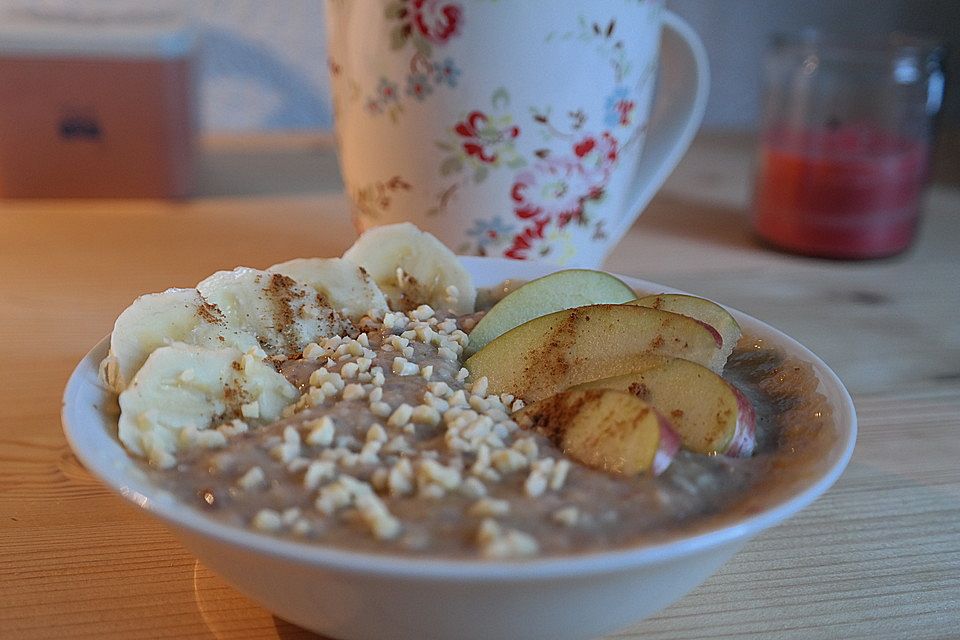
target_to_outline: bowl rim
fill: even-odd
[[[745,329],[811,364],[834,413],[837,440],[830,451],[834,459],[799,490],[754,514],[688,535],[679,535],[662,542],[606,550],[514,560],[427,557],[345,550],[314,543],[282,539],[220,522],[162,495],[142,474],[115,435],[116,423],[96,402],[109,399],[110,393],[100,386],[97,377],[99,363],[109,347],[109,335],[98,342],[77,365],[65,386],[61,416],[64,432],[72,449],[88,471],[122,498],[183,533],[204,536],[223,543],[297,563],[350,572],[440,580],[523,581],[628,571],[644,565],[658,564],[751,537],[804,509],[833,485],[848,464],[856,442],[857,422],[852,398],[835,373],[814,353],[779,330],[735,309],[726,307]],[[513,279],[530,279],[562,268],[544,262],[519,262],[503,258],[460,258],[481,286],[490,286],[507,278],[495,276],[506,271]],[[615,274],[637,291],[684,293],[678,290],[641,279]]]

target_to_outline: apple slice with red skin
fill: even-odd
[[[636,370],[635,360],[646,353],[655,353],[693,360],[720,371],[724,361],[712,334],[700,323],[688,317],[641,306],[617,304],[600,304],[560,311],[531,320],[501,335],[468,359],[464,364],[474,381],[486,375],[489,393],[510,393],[529,403],[545,398],[580,383],[596,379],[599,373],[614,376]]]
[[[513,417],[521,427],[535,431],[546,437],[569,457],[589,467],[611,473],[632,476],[649,471],[656,476],[667,468],[679,449],[680,440],[671,427],[670,421],[651,405],[628,392],[610,389],[592,389],[577,391],[568,391],[553,395],[516,412]]]
[[[631,373],[595,380],[574,386],[571,390],[614,389],[627,391],[650,403],[669,418],[686,449],[701,454],[722,454],[735,457],[749,457],[755,447],[756,416],[752,403],[739,389],[705,367],[686,360],[648,354],[644,359],[636,361],[637,369]]]
[[[642,297],[626,304],[642,306],[680,314],[697,320],[708,326],[714,333],[722,352],[724,363],[734,349],[742,334],[740,326],[729,312],[721,306],[706,299],[691,295],[663,293]]]

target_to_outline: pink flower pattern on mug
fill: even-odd
[[[462,138],[461,146],[465,154],[487,164],[496,164],[498,160],[498,154],[497,147],[510,144],[520,133],[519,127],[503,123],[491,122],[491,118],[481,111],[472,111],[464,120],[457,123],[454,128],[455,133]],[[498,124],[506,125],[498,128]]]
[[[579,160],[579,165],[595,188],[602,188],[609,179],[617,162],[618,156],[618,141],[610,132],[604,131],[598,135],[587,135],[573,145],[574,156]]]
[[[627,127],[632,123],[636,102],[630,98],[629,89],[624,86],[617,86],[606,100],[606,111],[604,119],[604,123],[607,127],[612,128],[620,126]]]
[[[552,222],[561,228],[573,222],[584,226],[590,222],[585,210],[587,203],[601,199],[618,157],[618,147],[616,139],[609,133],[605,131],[598,135],[587,135],[574,141],[568,155],[554,156],[548,155],[530,169],[517,173],[511,191],[515,214],[519,219]]]
[[[367,99],[365,105],[366,110],[373,115],[377,115],[391,108],[395,108],[399,101],[399,90],[397,84],[384,77],[381,77],[376,90],[375,96]]]
[[[543,221],[539,221],[524,228],[522,232],[514,236],[512,243],[503,253],[505,257],[522,260],[531,259],[546,259],[561,265],[574,256],[576,252],[576,246],[569,232],[558,225]]]
[[[460,4],[443,0],[394,0],[385,6],[384,13],[387,19],[396,23],[390,32],[390,48],[399,50],[412,43],[413,53],[409,63],[409,72],[405,77],[394,80],[382,76],[376,91],[365,99],[364,104],[367,113],[374,116],[387,113],[394,123],[398,121],[404,110],[398,89],[400,82],[404,85],[403,94],[421,103],[433,94],[435,89],[444,86],[451,89],[457,87],[461,71],[450,56],[440,60],[431,59],[434,46],[441,46],[458,35],[462,28],[464,12]]]
[[[379,181],[359,187],[354,191],[352,200],[355,204],[355,215],[373,219],[379,218],[380,214],[391,209],[394,198],[398,193],[411,190],[412,185],[398,174],[384,181]]]
[[[406,94],[415,98],[420,101],[424,99],[432,93],[433,89],[428,75],[421,73],[411,73],[407,79],[407,83]]]
[[[441,44],[458,34],[462,24],[463,9],[456,3],[440,0],[412,0],[409,4],[409,13],[412,23],[421,36],[432,43]]]
[[[433,45],[442,45],[460,33],[463,23],[463,9],[460,4],[446,0],[395,0],[385,5],[384,14],[388,19],[396,22],[390,33],[390,44],[393,49],[403,48],[407,42],[411,42],[417,51],[429,56]]]
[[[594,192],[594,187],[577,161],[571,157],[549,158],[539,162],[529,169],[516,174],[510,194],[516,217],[522,220],[549,220],[562,218],[570,220],[582,210],[584,199]]]
[[[599,111],[584,105],[558,105],[528,106],[531,124],[510,108],[510,96],[505,87],[495,90],[487,107],[479,104],[448,124],[447,137],[434,143],[443,151],[438,168],[442,181],[427,214],[432,216],[450,214],[458,194],[471,184],[480,184],[499,171],[498,182],[508,184],[506,216],[474,217],[462,230],[465,242],[456,250],[479,255],[500,255],[516,259],[549,259],[560,264],[576,255],[578,242],[602,243],[608,238],[603,219],[591,211],[606,199],[606,189],[621,156],[645,130],[644,122],[637,122],[638,102],[655,66],[635,71],[614,19],[593,22],[582,17],[572,30],[548,34],[547,40],[578,42],[608,64],[613,79]],[[461,71],[451,56],[434,57],[434,52],[462,33],[466,23],[462,5],[448,0],[392,0],[385,5],[385,15],[391,23],[389,48],[396,50],[412,49],[407,75],[398,79],[383,77],[364,105],[371,116],[387,113],[396,124],[406,105],[427,101],[442,88],[456,89],[461,81]],[[363,202],[360,214],[369,218],[390,207],[393,193],[414,188],[406,181],[396,176],[387,182],[368,185],[354,197]],[[528,158],[517,150],[518,143],[527,146],[531,140],[538,140]]]
[[[495,242],[485,240],[478,230],[471,228],[467,236],[472,240],[457,250],[483,255],[491,255],[491,250],[502,250],[502,255],[515,258],[545,257],[558,242],[571,249],[552,254],[551,259],[559,260],[573,249],[572,238],[565,228],[571,224],[593,230],[583,240],[600,243],[605,237],[601,220],[595,222],[589,214],[589,206],[603,201],[607,184],[617,163],[621,149],[617,137],[609,130],[592,133],[583,131],[589,117],[581,108],[567,113],[564,124],[552,121],[549,110],[534,110],[531,115],[535,125],[541,128],[540,135],[550,146],[536,150],[536,159],[531,166],[515,150],[514,143],[523,134],[509,113],[495,116],[476,108],[454,124],[450,141],[437,141],[437,146],[452,153],[440,165],[440,175],[445,176],[460,174],[468,165],[473,167],[474,183],[487,178],[489,170],[505,167],[517,170],[511,181],[509,196],[514,216],[521,226],[510,238],[504,238],[505,228],[498,229]],[[492,100],[495,109],[509,106],[509,94],[499,89]]]
[[[457,86],[458,79],[461,73],[454,63],[452,59],[448,57],[442,62],[433,64],[433,74],[432,78],[434,83],[438,86],[444,84],[452,88]]]
[[[472,240],[475,246],[473,251],[476,255],[485,256],[497,254],[511,243],[516,225],[504,220],[499,214],[490,218],[482,219],[474,219],[471,227],[466,230],[466,236]],[[467,243],[460,251],[470,250],[471,244]]]
[[[488,176],[490,171],[504,166],[513,169],[524,167],[526,162],[516,150],[515,143],[521,132],[509,113],[495,114],[475,108],[451,126],[449,139],[436,141],[436,146],[450,153],[441,162],[439,171],[442,176],[457,175],[469,170],[475,183],[483,182]],[[492,101],[495,106],[509,101],[509,97],[498,90]]]
[[[503,255],[509,258],[522,260],[537,256],[531,254],[544,238],[544,229],[547,223],[545,219],[540,220],[534,219],[532,223],[523,228],[522,231],[514,236],[510,245]]]

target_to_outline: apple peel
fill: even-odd
[[[681,439],[684,448],[699,454],[709,455],[722,454],[734,457],[747,457],[752,454],[755,444],[755,430],[756,414],[751,401],[730,382],[702,366],[686,360],[650,354],[634,361],[635,369],[630,373],[597,379],[574,386],[572,390],[601,389],[613,389],[630,392],[653,405],[670,418],[673,427]]]
[[[713,334],[692,318],[643,306],[599,304],[552,313],[527,322],[498,337],[467,360],[464,365],[475,380],[486,375],[491,393],[510,393],[528,402],[535,402],[578,384],[595,379],[597,370],[614,376],[636,370],[636,362],[651,353],[686,358],[718,371],[723,365]]]
[[[756,412],[752,403],[741,390],[731,383],[730,386],[736,396],[738,405],[742,418],[737,421],[737,429],[723,455],[743,458],[751,456],[756,446]]]
[[[700,322],[710,330],[714,335],[720,348],[724,363],[734,349],[742,334],[741,328],[731,314],[723,307],[705,298],[684,294],[661,293],[642,297],[627,303],[633,305],[657,309],[682,315],[692,318]]]
[[[522,428],[532,430],[546,437],[569,457],[589,467],[607,472],[629,476],[650,472],[655,476],[667,469],[680,447],[680,438],[672,429],[670,421],[653,406],[630,393],[611,389],[594,389],[559,393],[528,406],[515,413],[514,418]]]

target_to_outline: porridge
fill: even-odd
[[[797,473],[829,447],[831,418],[809,365],[788,360],[749,336],[742,338],[723,368],[723,377],[741,391],[756,411],[756,445],[751,458],[679,451],[662,474],[623,475],[595,469],[571,459],[557,442],[519,424],[525,401],[507,392],[495,393],[486,377],[471,376],[463,364],[470,331],[483,313],[464,313],[458,285],[442,283],[425,294],[415,275],[401,267],[382,301],[371,291],[384,280],[374,270],[358,272],[370,309],[334,311],[326,304],[337,292],[314,298],[309,287],[271,275],[242,274],[259,291],[273,291],[268,300],[271,333],[253,327],[242,311],[252,303],[218,293],[187,306],[193,324],[170,345],[160,340],[128,384],[117,383],[117,354],[104,366],[104,379],[121,389],[121,439],[132,453],[148,458],[152,480],[209,517],[267,534],[359,551],[452,557],[512,558],[577,553],[628,546],[689,533],[758,508],[756,486]],[[191,389],[205,379],[213,380],[202,393],[176,398],[176,407],[153,393]],[[499,296],[480,295],[481,306],[491,306]],[[164,355],[179,364],[161,366]],[[153,371],[160,382],[150,385]]]

